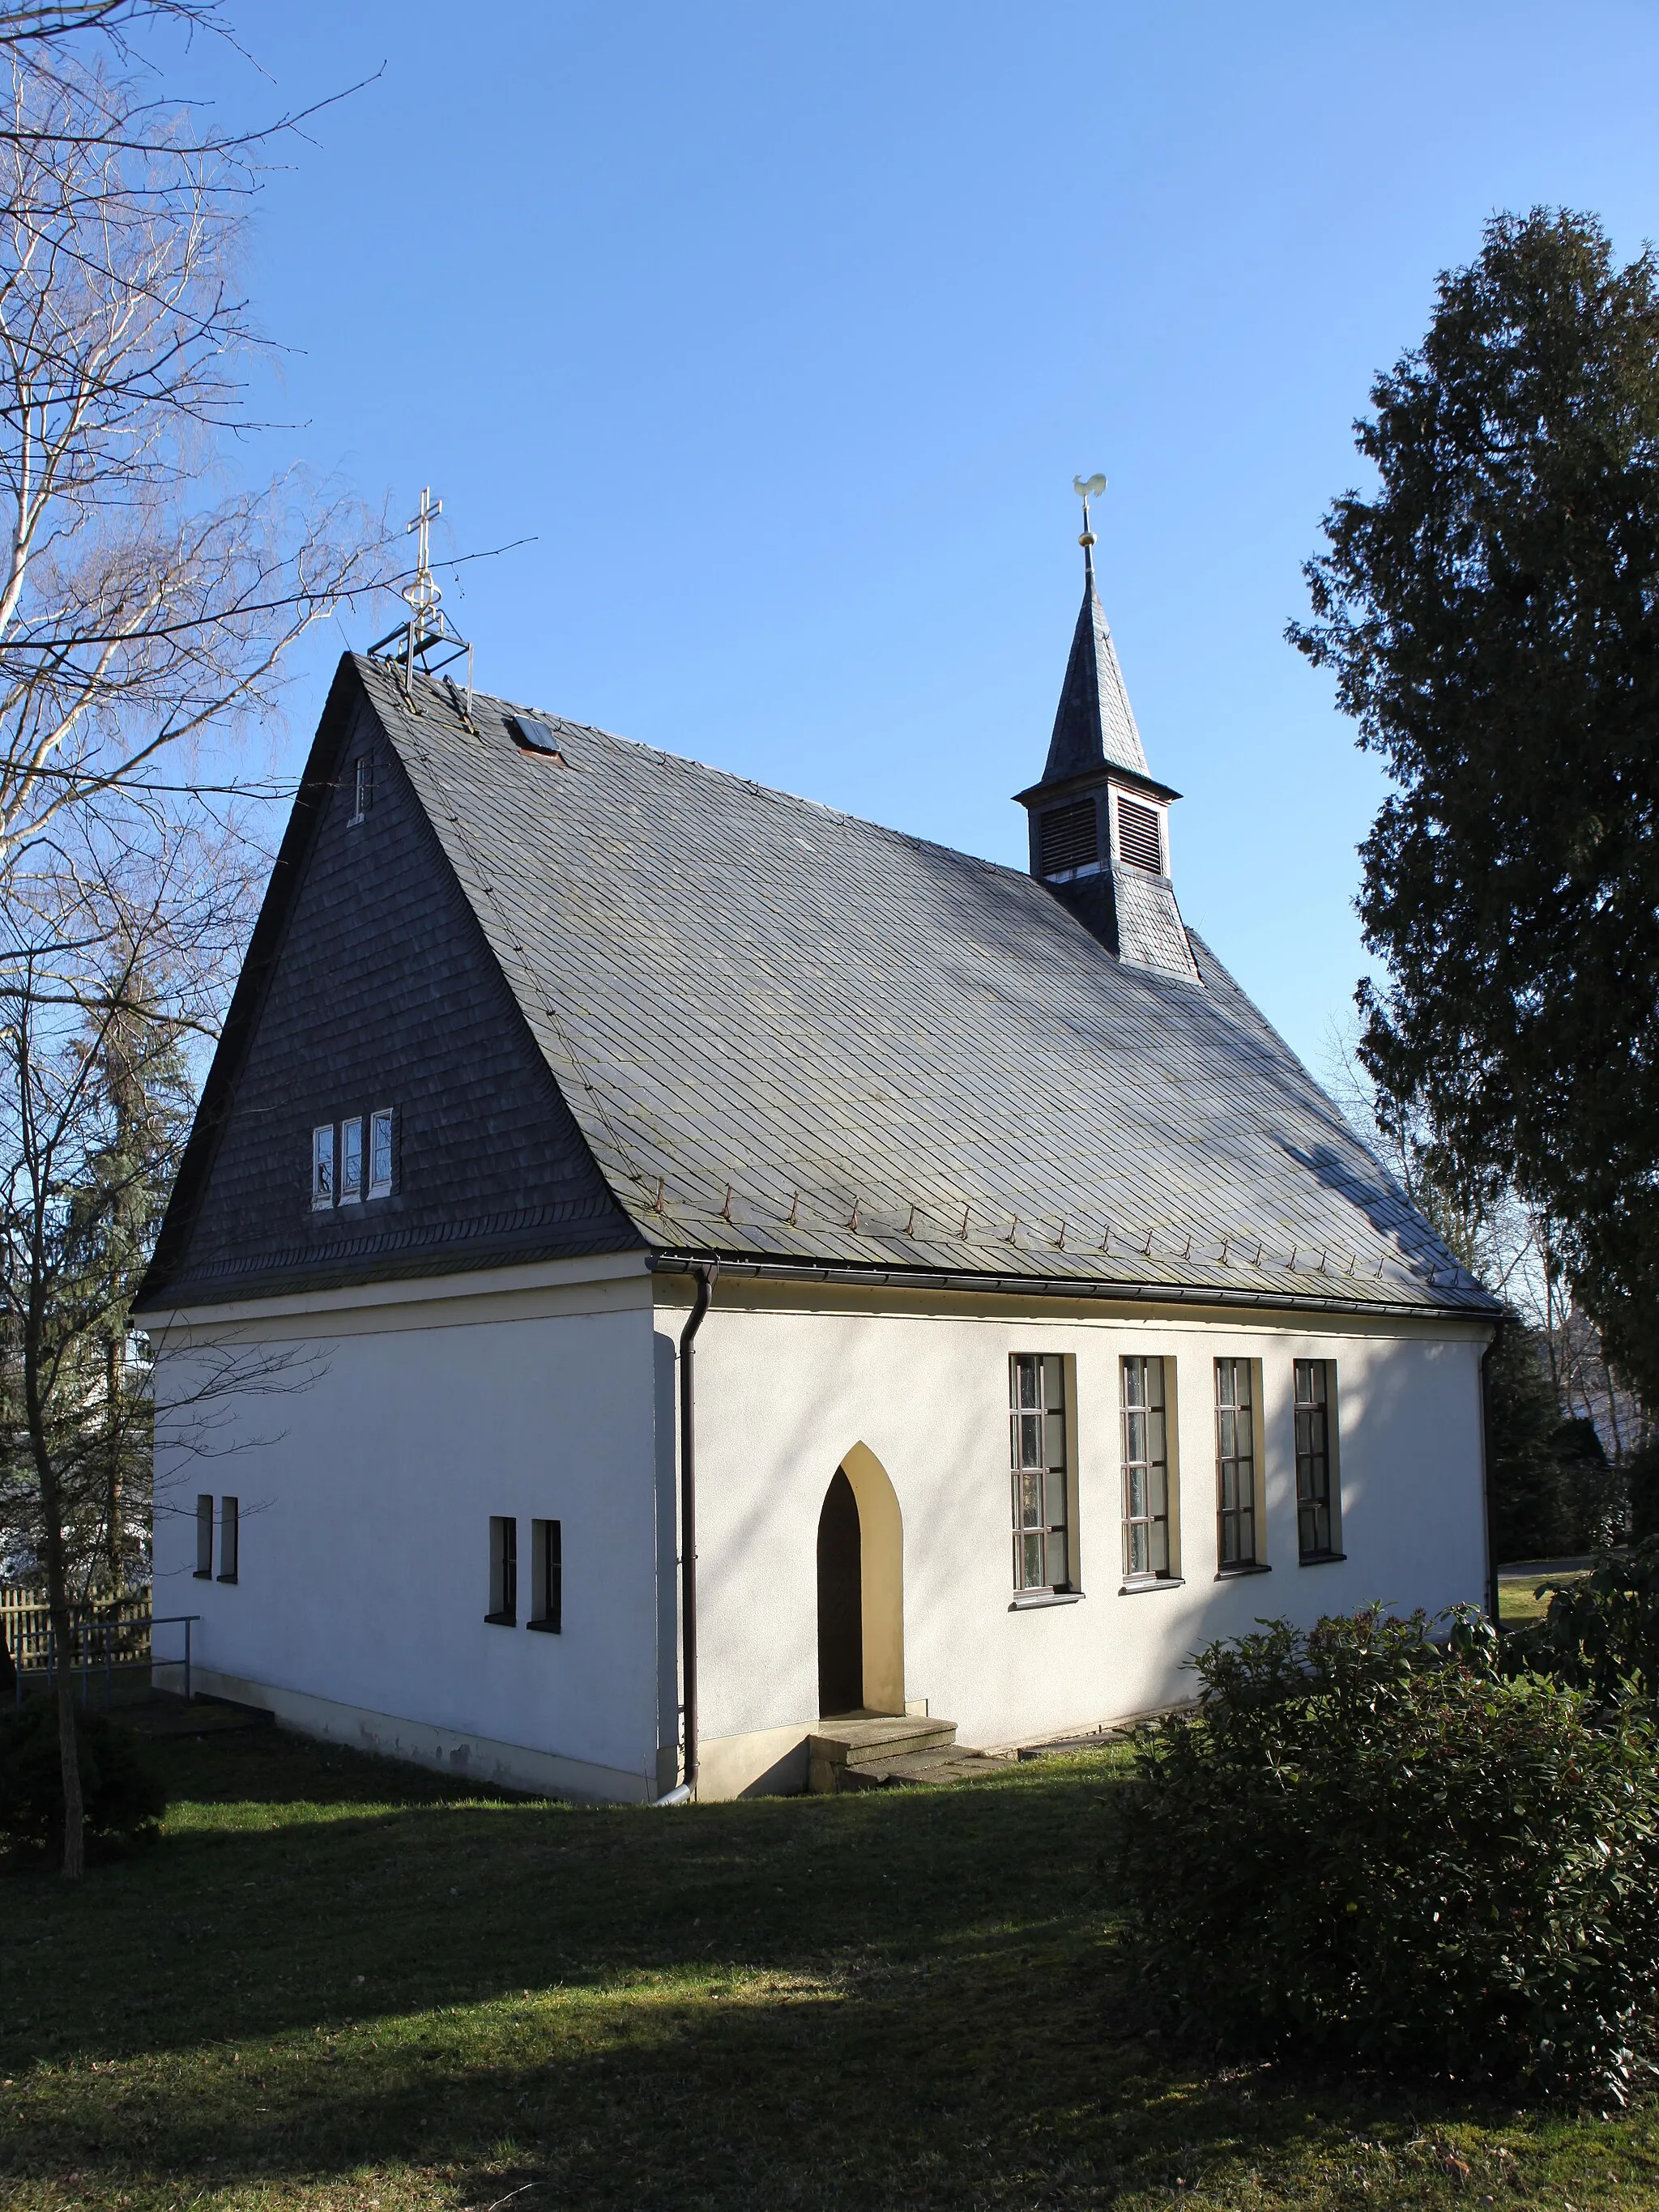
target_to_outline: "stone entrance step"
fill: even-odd
[[[809,1790],[815,1794],[835,1794],[896,1784],[944,1784],[997,1770],[1001,1762],[957,1746],[955,1723],[915,1717],[857,1715],[824,1718],[809,1741]]]

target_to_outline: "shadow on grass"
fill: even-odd
[[[0,1888],[0,2172],[40,2188],[17,2203],[159,2208],[191,2189],[267,2185],[274,2200],[422,2204],[552,2206],[1110,2203],[1216,2183],[1231,2205],[1449,2203],[1460,2179],[1416,2124],[1423,2101],[1315,2090],[1255,2069],[1204,2077],[1129,2038],[1099,1853],[1110,1770],[1097,1759],[1042,1765],[969,1790],[658,1810],[592,1811],[463,1794],[444,1778],[271,1737],[170,1747],[180,1830],[147,1859],[103,1870],[78,1893],[39,1875]],[[1289,2195],[1251,2175],[1292,2162],[1330,2170],[1327,2194]],[[1366,2179],[1358,2169],[1384,2136],[1395,2143]]]

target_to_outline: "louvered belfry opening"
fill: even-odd
[[[1097,866],[1100,859],[1097,803],[1092,796],[1042,814],[1039,822],[1040,872],[1046,878],[1073,874],[1082,868]]]
[[[1116,800],[1119,858],[1127,864],[1157,875],[1164,872],[1159,817],[1157,810],[1119,794]]]

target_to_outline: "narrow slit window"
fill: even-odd
[[[394,1186],[394,1109],[374,1109],[370,1117],[368,1197],[374,1198],[390,1194]]]
[[[1222,1569],[1258,1565],[1253,1362],[1245,1358],[1218,1358],[1215,1362],[1218,1492],[1218,1564]]]
[[[1165,1361],[1162,1357],[1127,1356],[1121,1361],[1121,1404],[1124,1482],[1124,1577],[1127,1582],[1168,1578],[1171,1572]]]
[[[312,1163],[312,1206],[315,1209],[332,1208],[336,1197],[336,1133],[333,1124],[314,1127],[313,1134]]]
[[[362,823],[373,803],[374,791],[374,762],[372,755],[366,754],[356,758],[354,770],[353,811],[349,817],[349,826],[355,826]]]
[[[517,1617],[517,1520],[512,1516],[490,1516],[489,1608],[485,1617],[493,1625],[515,1625]]]
[[[1337,1501],[1334,1480],[1332,1417],[1334,1395],[1333,1363],[1318,1359],[1297,1359],[1294,1364],[1294,1413],[1299,1553],[1303,1561],[1336,1557],[1339,1550]]]
[[[220,1499],[220,1564],[218,1578],[221,1583],[237,1583],[239,1570],[239,1499],[234,1496],[225,1496]]]
[[[526,1624],[529,1628],[553,1633],[562,1632],[562,1522],[556,1519],[536,1519],[532,1521],[532,1614]]]
[[[362,1116],[348,1119],[341,1127],[340,1182],[339,1198],[342,1205],[361,1202],[364,1189],[364,1127]]]
[[[1059,1355],[1014,1354],[1011,1359],[1011,1436],[1013,1583],[1016,1591],[1069,1589],[1071,1585],[1068,1499],[1068,1443],[1064,1359]]]
[[[194,1571],[195,1579],[210,1579],[213,1572],[214,1500],[211,1494],[198,1494],[197,1500],[196,1521],[197,1561]]]

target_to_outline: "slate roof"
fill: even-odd
[[[1044,785],[1060,781],[1105,763],[1143,777],[1148,775],[1147,762],[1104,613],[1095,585],[1091,556],[1088,556],[1084,599],[1074,632],[1042,779]]]
[[[1456,1263],[1201,941],[1192,939],[1202,985],[1119,963],[1066,907],[1030,877],[537,710],[477,696],[468,726],[461,692],[419,678],[407,702],[391,665],[359,657],[354,667],[605,1180],[647,1249],[839,1271],[907,1272],[1157,1297],[1490,1315],[1495,1304]],[[552,731],[560,757],[523,749],[508,718],[528,714]]]

